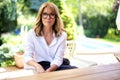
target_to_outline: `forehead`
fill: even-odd
[[[44,8],[43,11],[43,12],[54,13],[55,13],[55,11],[52,7],[48,6]]]

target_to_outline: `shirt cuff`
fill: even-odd
[[[64,60],[60,61],[61,60],[57,61],[59,60],[54,60],[53,63],[52,61],[50,65],[56,64],[58,67],[61,66],[61,65],[63,61]]]

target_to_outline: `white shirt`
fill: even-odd
[[[41,36],[37,37],[33,29],[31,29],[27,34],[24,41],[25,52],[24,57],[24,62],[26,63],[30,60],[35,60],[36,62],[47,61],[48,61],[52,64],[50,65],[55,64],[58,66],[60,66],[62,64],[63,60],[64,53],[66,49],[66,40],[67,36],[65,32],[62,32],[62,35],[59,37],[55,37],[55,34],[53,34],[54,38],[51,44],[48,46],[43,36]],[[34,57],[35,54],[35,59]]]

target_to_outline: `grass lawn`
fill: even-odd
[[[109,43],[115,44],[120,46],[120,40],[118,41],[107,39],[100,38],[97,40],[103,41]]]

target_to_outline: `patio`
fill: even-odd
[[[80,35],[74,42],[73,40],[74,46],[73,44],[71,50],[73,47],[74,51],[75,52],[69,53],[71,54],[69,55],[73,57],[70,57],[69,58],[71,62],[71,65],[74,65],[80,68],[82,67],[86,67],[98,65],[102,65],[115,63],[119,63],[119,57],[118,57],[120,54],[120,46],[109,43],[96,40],[91,38],[83,37],[84,36],[80,37]]]

